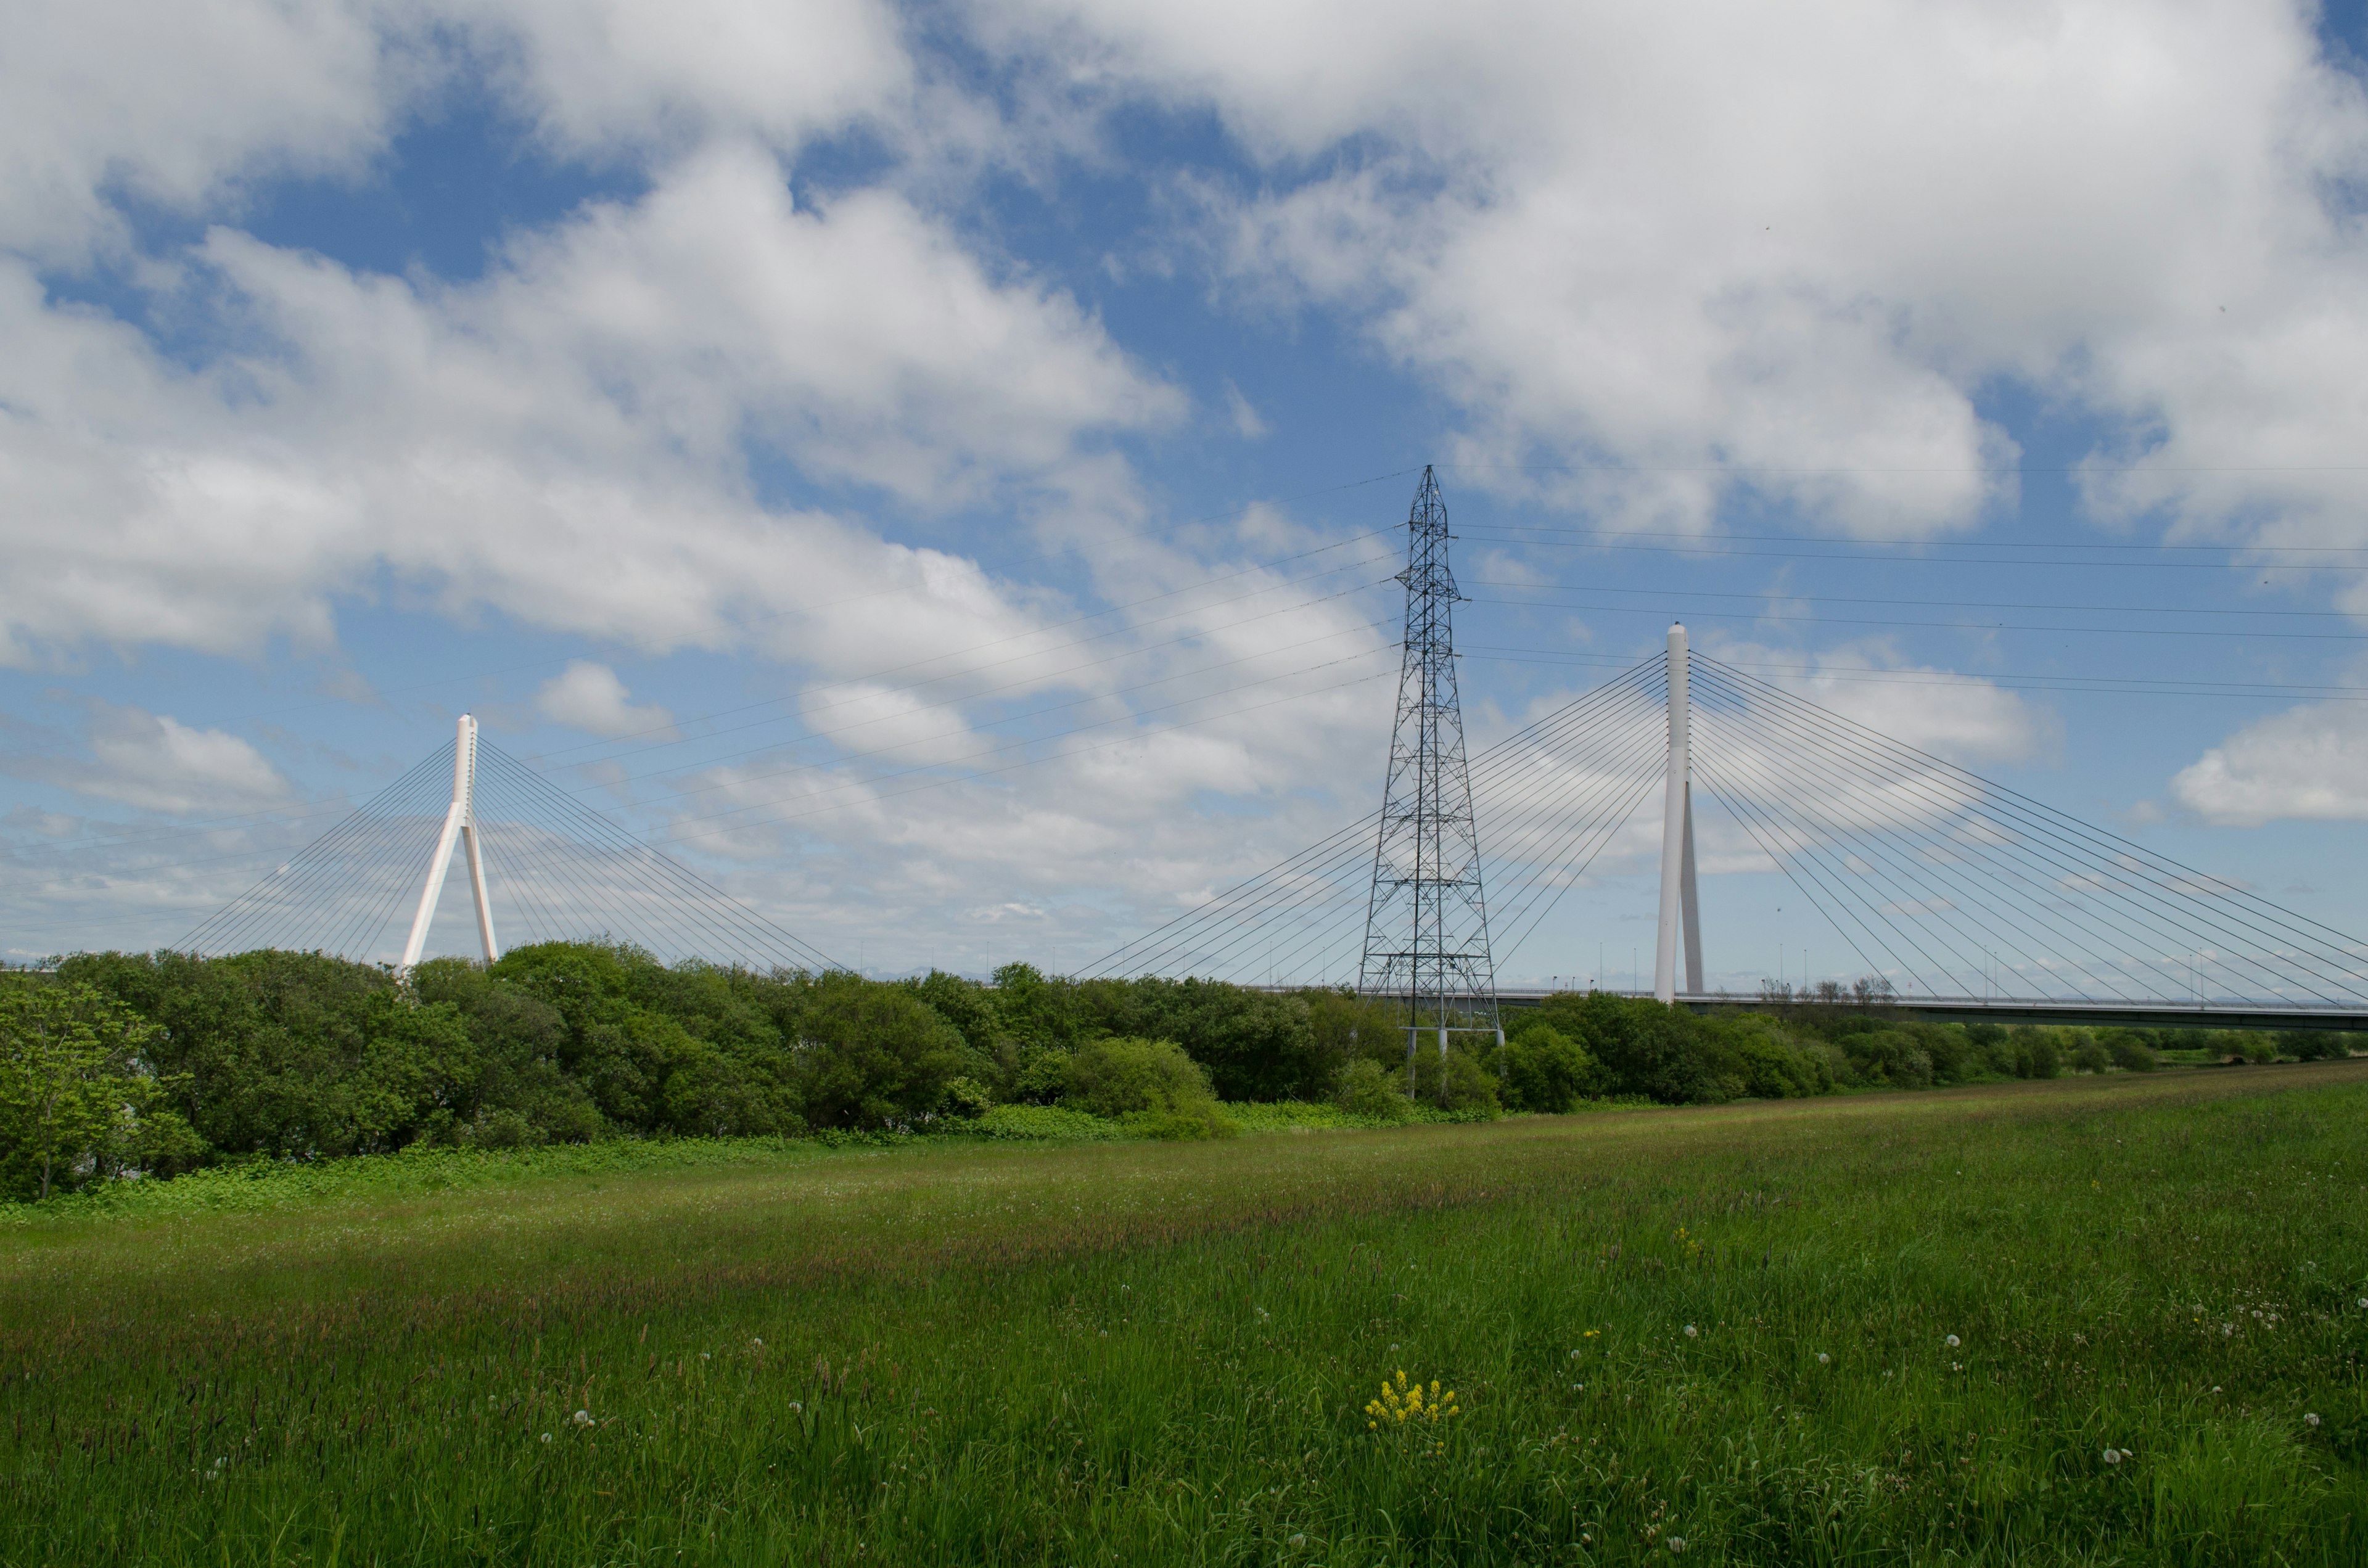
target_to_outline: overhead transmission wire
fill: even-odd
[[[2325,1002],[2366,998],[2358,944],[2341,933],[1879,733],[1701,654],[1695,658],[1713,702],[1704,707],[1707,739],[1736,716],[1721,710],[1718,697],[1770,729],[1762,755],[1782,755],[1795,766],[1820,753],[1919,803],[1928,820],[1979,823],[1982,831],[1947,835],[1944,858],[1902,868],[1897,850],[1883,849],[1884,882],[1914,894],[1901,904],[1930,903],[1933,884],[1909,875],[1916,869],[1957,890],[1947,909],[1920,913],[1965,915],[1965,922],[1943,921],[1960,943],[1979,934],[1990,949],[2020,955],[2044,976],[2069,968],[2089,983],[2125,996],[2124,984],[2146,991],[2180,976],[2159,949],[2176,937],[2192,962],[2201,942],[2228,978],[2267,983],[2274,995],[2297,986]],[[1855,888],[1847,866],[1816,878],[1807,866],[1810,845],[1796,837],[1789,856],[1754,834],[1763,851],[1788,872],[1812,874],[1827,901],[1803,891],[1832,920],[1855,899],[1873,917],[1850,916],[1904,971],[1914,968],[1875,931],[1907,941],[1906,933]],[[1727,775],[1714,745],[1696,757],[1723,803],[1780,842],[1764,807],[1754,816],[1741,780]],[[1803,792],[1770,787],[1768,792],[1825,828],[1835,840],[1873,847],[1868,824],[1838,823],[1827,805],[1804,805]],[[2079,956],[2035,954],[2012,934],[2035,920]],[[1952,966],[1924,949],[1926,965],[1946,975],[1988,971],[1952,942]],[[2012,921],[1997,905],[2001,894],[1975,895],[1970,879],[1988,874],[2014,893]],[[2091,946],[2100,923],[2135,950],[2106,956]],[[1913,830],[1899,806],[1886,804],[1870,812],[1894,832]]]
[[[1057,653],[1064,649],[1086,647],[1195,615],[1200,615],[1394,558],[1386,553],[1340,563],[1277,583],[1271,583],[1210,603],[1188,607],[1115,628],[1081,636],[1043,648],[1028,649],[985,663],[966,665],[956,669],[919,678],[894,689],[917,690],[926,687],[977,675],[980,671]],[[1295,561],[1370,540],[1389,530],[1372,530],[1316,549],[1198,582],[1179,588],[1148,596],[1042,627],[943,652],[867,673],[833,677],[829,684],[845,686],[883,681],[889,677],[1016,642],[1043,636],[1133,609]],[[684,723],[693,723],[797,701],[803,693],[793,692],[775,698],[676,720],[666,724],[540,754],[541,759],[547,761],[576,752],[677,730]],[[804,717],[851,702],[870,699],[873,693],[866,693],[814,707],[782,718]],[[595,760],[613,760],[617,756],[683,744],[677,740],[670,740],[609,754]],[[1074,669],[1092,668],[1114,659],[1133,656],[1144,650],[1130,647],[1106,658],[1076,665]],[[1304,606],[1294,606],[1245,619],[1253,620]],[[1205,632],[1197,631],[1170,641],[1188,641]],[[758,721],[739,728],[754,728],[780,719]],[[729,730],[711,733],[693,739],[707,739],[718,733],[734,733]],[[1161,642],[1151,647],[1170,645]]]
[[[2011,631],[2056,634],[2177,638],[2368,642],[2368,633],[2253,631],[2145,627],[2063,626],[2025,623],[1899,619],[1765,612],[1691,610],[1690,619],[1742,620],[1755,623],[1783,622],[1973,631]],[[1666,616],[1666,602],[1689,597],[1681,591],[1665,595],[1663,607],[1577,604],[1535,599],[1468,596],[1474,602],[1504,604],[1532,608],[1552,608],[1603,614]],[[1581,594],[1591,590],[1561,588],[1553,585],[1517,584],[1523,588]]]
[[[1656,661],[1650,661],[1480,756],[1471,766],[1476,814],[1489,825],[1479,834],[1483,862],[1514,863],[1533,849],[1542,828],[1550,831],[1554,807],[1567,811],[1579,824],[1584,856],[1565,850],[1573,878],[1581,873],[1631,812],[1643,789],[1626,791],[1627,811],[1618,810],[1619,769],[1628,759],[1617,759],[1608,778],[1577,800],[1555,800],[1533,785],[1508,785],[1499,778],[1502,767],[1539,760],[1543,748],[1564,740],[1565,733],[1592,723],[1626,694],[1632,679],[1649,686]],[[1240,926],[1231,937],[1199,938],[1190,931],[1155,961],[1193,963],[1217,973],[1248,942],[1267,942],[1267,926],[1314,902],[1330,906],[1290,945],[1268,949],[1273,968],[1292,967],[1308,950],[1357,933],[1365,915],[1376,813],[1359,824],[1354,839],[1326,859],[1321,879],[1308,878],[1297,898],[1244,911],[1220,906],[1208,908],[1208,922],[1236,919]],[[1615,800],[1600,840],[1587,845],[1588,802],[1608,793]],[[1500,902],[1491,924],[1518,928],[1522,909],[1516,906],[1508,917]],[[1590,752],[1575,757],[1554,753],[1554,761],[1600,761]],[[1561,869],[1548,861],[1545,872]]]
[[[1391,533],[1391,529],[1371,530],[1324,545],[1184,585],[1059,622],[974,644],[949,650],[877,671],[835,678],[833,685],[880,681],[889,676],[1019,641],[1081,624],[1159,600],[1175,597],[1309,557],[1352,546]],[[1080,647],[1139,631],[1145,625],[1156,625],[1188,615],[1218,609],[1329,575],[1389,558],[1384,555],[1347,562],[1281,583],[1267,585],[1249,592],[1176,612],[1144,622],[1137,622],[1108,631],[1058,644],[1052,648],[1029,651],[985,665],[973,665],[929,678],[918,685],[926,685],[976,673],[980,669],[1058,652],[1062,647]],[[272,808],[180,824],[155,832],[137,835],[95,835],[74,839],[60,840],[40,846],[48,849],[64,849],[93,843],[118,843],[137,844],[190,836],[215,827],[267,818],[288,821],[348,808],[342,800],[309,802],[291,814],[289,808]],[[780,697],[738,707],[681,717],[667,725],[584,743],[579,745],[540,754],[543,760],[554,759],[579,751],[612,744],[620,741],[677,729],[709,719],[797,700],[800,694],[792,692]],[[1318,599],[1280,608],[1223,626],[1186,634],[1168,642],[1150,645],[1155,648],[1190,640],[1209,631],[1221,631],[1273,614],[1283,614],[1322,600]],[[1076,669],[1091,668],[1121,658],[1135,656],[1146,649],[1124,649],[1106,659],[1088,662],[1060,673],[1072,673]],[[806,710],[805,717],[848,702],[872,699],[882,694],[872,691]],[[632,750],[654,750],[686,743],[677,741]],[[974,700],[979,694],[967,694],[951,701]],[[612,760],[614,756],[634,754],[630,750],[595,760]],[[712,738],[712,734],[688,737],[689,741]],[[217,858],[239,858],[241,855]],[[1360,588],[1372,585],[1358,585]]]
[[[985,721],[973,729],[994,729],[1078,707],[1094,704],[1275,655],[1357,632],[1381,630],[1387,621],[1360,621],[1279,648],[1261,649],[1235,658],[1178,671],[1132,686],[1093,692],[1068,700]],[[738,757],[838,738],[873,725],[910,719],[916,715],[946,710],[1017,687],[1042,684],[1037,676],[1006,686],[885,712],[834,729],[814,730],[791,740],[684,765],[673,765],[646,773],[602,779],[598,788],[608,789],[650,778],[680,774],[688,768],[709,768]],[[782,777],[890,752],[909,750],[914,743],[901,742],[869,752],[842,752],[821,761],[799,764],[772,774],[746,775],[729,783],[655,793],[651,799],[679,799],[766,778]],[[1359,583],[1339,590],[1208,630],[1220,632],[1270,617],[1311,608],[1377,586],[1380,583]],[[1113,663],[1151,650],[1131,650],[1046,675],[1042,680]],[[825,706],[832,707],[900,695],[892,688]],[[1220,696],[1243,687],[1237,685],[1201,696]],[[1195,632],[1170,642],[1190,642],[1204,633]],[[1161,642],[1152,648],[1172,645]]]
[[[1477,817],[1487,824],[1479,834],[1482,860],[1504,863],[1518,858],[1535,843],[1541,823],[1540,787],[1505,781],[1505,769],[1537,761],[1570,733],[1589,726],[1629,694],[1636,682],[1650,683],[1653,661],[1647,661],[1520,733],[1492,746],[1470,765]],[[1309,946],[1353,926],[1365,915],[1376,813],[1364,819],[1359,840],[1344,856],[1336,856],[1326,872],[1336,878],[1355,870],[1359,881],[1336,886],[1337,906],[1323,927],[1316,928],[1294,947],[1277,951],[1277,963],[1287,962]],[[1202,949],[1204,962],[1219,963],[1257,933],[1247,928],[1231,941]],[[1551,753],[1556,762],[1597,760],[1592,753],[1582,752],[1577,758]],[[1500,913],[1492,916],[1492,926],[1507,920],[1501,901],[1491,901]],[[1228,911],[1212,910],[1212,919],[1224,919]]]
[[[2044,906],[2061,907],[2064,877],[2096,879],[2158,938],[2168,924],[2191,943],[2199,937],[2244,943],[2259,937],[2269,949],[2294,937],[2319,941],[2289,922],[2303,918],[2246,893],[2253,908],[2224,899],[2217,904],[2192,897],[2174,898],[2161,887],[2130,878],[2127,869],[2134,857],[2147,857],[2157,863],[2157,876],[2166,881],[2215,882],[2219,893],[2242,893],[2233,885],[2204,875],[1962,770],[1953,771],[1987,792],[1999,803],[1990,815],[2007,824],[2009,846],[2028,858],[2044,858],[2057,880],[2035,890]],[[2249,954],[2237,960],[2274,983],[2292,978],[2289,972]],[[2070,846],[2051,858],[2032,848],[2033,832]],[[1848,722],[1770,687],[1776,699],[1843,723]],[[2341,982],[2359,979],[2355,946]],[[2262,920],[2286,928],[2283,937],[2263,926]],[[1867,743],[1845,730],[1850,743],[1863,751]],[[2327,964],[2323,951],[2307,959],[2315,966]],[[2140,960],[2144,964],[2160,970],[2168,960]],[[1884,742],[1896,753],[1913,750]],[[2164,876],[2162,867],[2171,868],[2175,875]],[[1873,731],[1863,733],[1880,743]]]
[[[1307,848],[1234,885],[1098,960],[1083,972],[1106,974],[1124,966],[1139,972],[1164,972],[1196,965],[1216,973],[1247,945],[1280,923],[1315,921],[1278,940],[1269,956],[1279,968],[1330,938],[1351,921],[1362,918],[1369,883],[1349,884],[1344,878],[1371,865],[1379,812],[1371,812]],[[1497,846],[1558,845],[1554,824],[1536,820],[1539,785],[1499,776],[1523,764],[1533,769],[1569,732],[1581,730],[1640,692],[1648,694],[1658,661],[1649,659],[1481,753],[1468,766],[1475,799],[1496,799],[1484,819],[1480,843],[1485,858],[1498,858]],[[1502,916],[1516,926],[1525,906],[1517,903]],[[1613,752],[1615,759],[1626,758],[1634,744]]]

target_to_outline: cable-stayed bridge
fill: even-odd
[[[1496,985],[1505,960],[1554,938],[1546,923],[1561,901],[1609,864],[1660,867],[1653,996],[1705,1007],[1748,1001],[1709,989],[1698,888],[1697,798],[1722,830],[1725,868],[1776,872],[1839,936],[1872,995],[1926,1017],[2237,1027],[2368,1028],[2368,946],[2224,877],[2185,865],[1693,650],[1678,626],[1664,649],[1536,722],[1467,756],[1457,688],[1447,506],[1427,469],[1408,516],[1405,630],[1395,722],[1379,809],[1107,954],[1083,976],[1200,976],[1251,984],[1345,984],[1401,1002],[1411,1038],[1500,1028],[1500,1008],[1537,998]],[[190,934],[181,946],[206,954],[268,947],[324,950],[408,967],[418,960],[455,869],[485,960],[521,941],[595,937],[632,941],[664,957],[764,968],[837,968],[829,958],[484,741],[464,715],[453,740]]]
[[[1658,838],[1676,867],[1658,950],[1656,995],[1709,1004],[1691,853],[1695,787],[1826,920],[1892,1004],[1931,1017],[1989,1016],[2056,1021],[2368,1028],[2368,945],[2269,900],[1877,732],[1689,647],[1676,633],[1669,648],[1474,756],[1469,773],[1497,961],[1523,948],[1556,904],[1615,845],[1634,858]],[[1369,912],[1381,813],[1372,813],[1101,958],[1087,973],[1312,981],[1354,974]],[[1673,778],[1679,805],[1674,835],[1664,827]],[[1499,1004],[1516,1006],[1543,994],[1497,991]]]
[[[1695,787],[1844,941],[1873,997],[1924,1016],[2177,1026],[2368,1028],[2368,945],[2222,877],[2192,868],[1691,649],[1682,627],[1671,627],[1666,650],[1465,760],[1462,724],[1421,713],[1454,701],[1444,508],[1427,472],[1409,522],[1406,657],[1384,807],[1098,960],[1087,975],[1154,974],[1303,983],[1356,976],[1360,992],[1401,998],[1423,1032],[1497,1027],[1497,1008],[1537,999],[1494,987],[1494,968],[1536,937],[1550,913],[1609,853],[1633,858],[1657,845],[1660,880],[1653,995],[1703,1006],[1736,1000],[1706,989],[1698,894]],[[1436,750],[1416,771],[1434,782],[1425,799],[1401,800],[1407,751]],[[1432,968],[1376,965],[1375,953],[1419,953],[1429,946]],[[1408,839],[1433,846],[1429,862],[1403,851]]]

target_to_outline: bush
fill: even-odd
[[[2275,1037],[2280,1050],[2285,1055],[2301,1062],[2340,1059],[2350,1056],[2351,1035],[2333,1031],[2312,1029],[2280,1030]]]
[[[2133,1031],[2124,1029],[2107,1030],[2100,1038],[2114,1066],[2132,1072],[2152,1072],[2161,1064],[2158,1053]]]
[[[2112,1064],[2112,1058],[2107,1048],[2093,1038],[2084,1035],[2079,1038],[2071,1054],[2071,1063],[2078,1073],[2100,1074],[2109,1070]]]
[[[1390,1073],[1375,1061],[1361,1058],[1348,1062],[1340,1074],[1333,1102],[1350,1115],[1371,1119],[1394,1122],[1412,1119],[1417,1113],[1401,1083],[1395,1081]]]
[[[1507,1108],[1550,1114],[1566,1113],[1581,1099],[1594,1096],[1600,1088],[1599,1066],[1583,1047],[1541,1020],[1523,1020],[1497,1058],[1500,1095]]]
[[[911,1125],[937,1112],[944,1103],[948,1085],[957,1077],[978,1076],[987,1070],[960,1033],[909,991],[843,972],[824,975],[811,983],[798,1023],[803,1047],[799,1087],[806,1121],[822,1128],[872,1129]]]
[[[1434,1051],[1417,1051],[1408,1066],[1400,1068],[1396,1082],[1403,1087],[1408,1083],[1411,1072],[1412,1097],[1442,1110],[1493,1117],[1500,1108],[1497,1082],[1468,1051],[1452,1048],[1443,1057]]]
[[[946,1085],[944,1108],[947,1115],[967,1119],[973,1119],[986,1113],[995,1105],[993,1096],[984,1084],[969,1076],[955,1076]]]
[[[1069,1089],[1064,1102],[1073,1108],[1112,1119],[1141,1113],[1174,1114],[1213,1103],[1208,1074],[1176,1043],[1163,1040],[1115,1038],[1091,1041],[1080,1046],[1069,1062]]]

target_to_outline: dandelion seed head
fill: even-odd
[[[1952,1349],[1960,1346],[1961,1341],[1958,1335],[1952,1334],[1946,1336],[1944,1343],[1946,1346]]]
[[[2119,1450],[2109,1447],[2103,1450],[2102,1457],[2105,1463],[2109,1465],[2119,1465],[2122,1460],[2122,1456]]]
[[[1689,1338],[1698,1337],[1698,1331],[1696,1326],[1691,1324],[1684,1326],[1683,1333]]]
[[[1822,1366],[1829,1364],[1831,1358],[1828,1353],[1819,1352],[1816,1357],[1817,1363]]]
[[[2312,1428],[2316,1428],[2321,1425],[2321,1418],[2316,1414],[2305,1414],[2304,1419],[2306,1426]]]

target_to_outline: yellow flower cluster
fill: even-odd
[[[1680,1225],[1675,1233],[1673,1239],[1687,1257],[1697,1257],[1702,1253],[1703,1244],[1698,1237],[1692,1236],[1685,1226]]]
[[[1411,1422],[1440,1422],[1460,1415],[1455,1391],[1448,1390],[1442,1395],[1440,1383],[1432,1380],[1427,1390],[1419,1380],[1410,1384],[1403,1369],[1397,1370],[1395,1380],[1383,1380],[1379,1397],[1368,1403],[1369,1430],[1380,1430],[1385,1423],[1393,1426]]]

